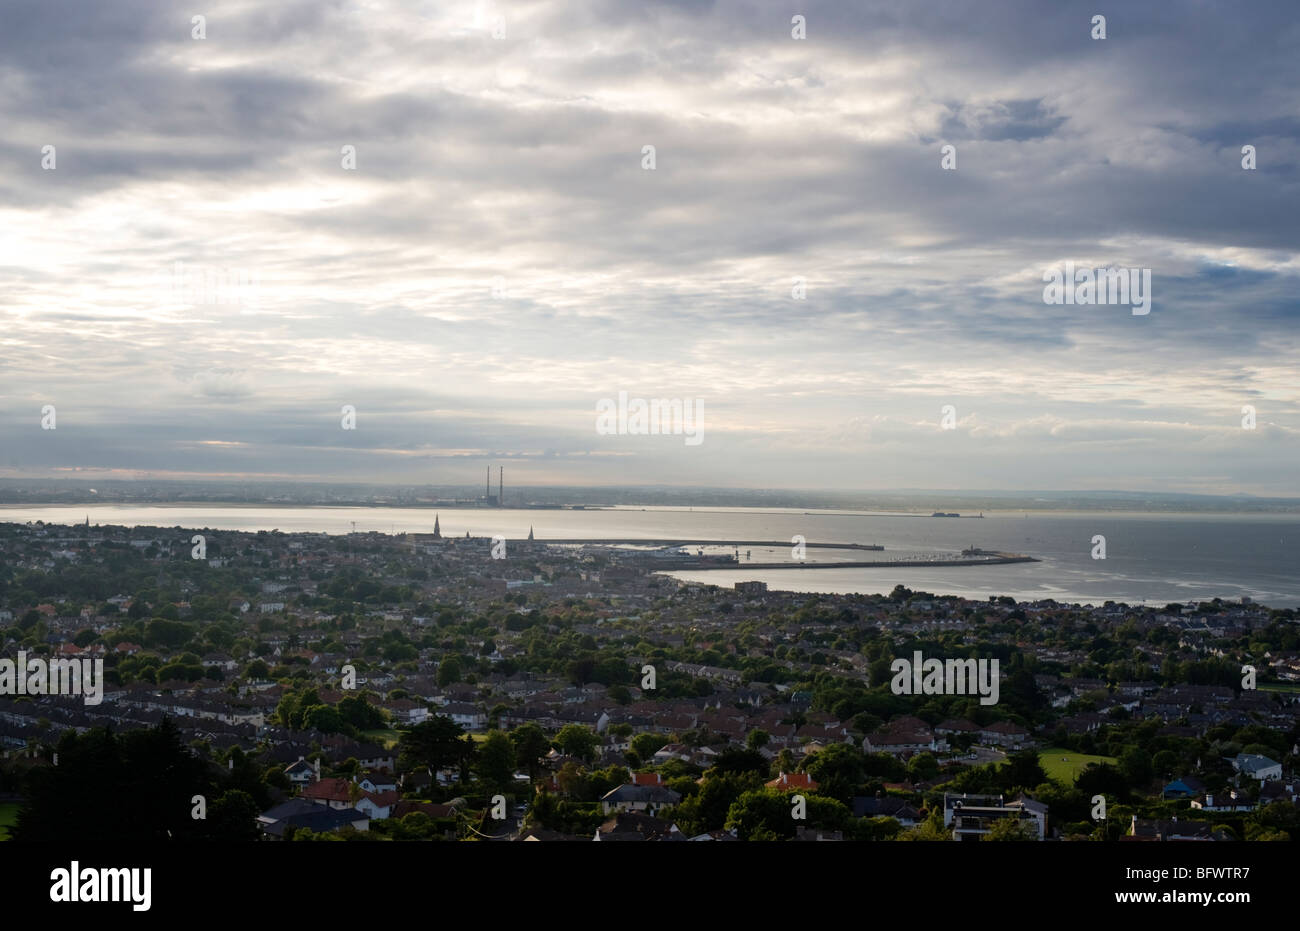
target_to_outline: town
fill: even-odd
[[[73,695],[0,695],[0,832],[18,841],[181,837],[228,840],[639,841],[1173,841],[1300,840],[1300,627],[1295,610],[1241,602],[1089,607],[997,597],[982,602],[895,587],[873,595],[813,595],[771,590],[759,581],[725,589],[659,575],[638,553],[608,545],[509,540],[507,558],[493,559],[488,537],[425,534],[243,532],[190,528],[93,526],[0,523],[0,654],[104,662],[101,703]],[[987,688],[896,694],[891,668],[920,654],[952,665],[986,660],[997,680]]]

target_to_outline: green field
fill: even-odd
[[[1263,682],[1258,684],[1258,689],[1269,691],[1289,692],[1291,693],[1300,692],[1300,683],[1292,682]]]
[[[391,749],[397,742],[400,736],[398,731],[391,729],[376,729],[372,730],[366,730],[361,732],[362,736],[366,738],[382,745],[387,749]]]
[[[0,841],[5,841],[9,839],[9,828],[15,823],[20,804],[16,802],[0,803]]]
[[[1067,786],[1072,785],[1076,777],[1090,763],[1107,763],[1114,764],[1118,761],[1113,757],[1085,754],[1061,748],[1048,748],[1041,751],[1039,755],[1040,764],[1047,773],[1050,778],[1060,782]]]

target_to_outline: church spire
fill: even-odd
[[[435,524],[433,532],[434,539],[440,539],[441,537],[439,519],[438,515],[435,515]]]
[[[527,540],[533,541],[534,539],[533,527],[532,528],[531,524]]]

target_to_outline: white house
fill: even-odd
[[[291,784],[297,786],[305,786],[311,784],[319,775],[319,762],[314,766],[306,761],[301,755],[298,761],[285,768],[285,772]]]
[[[1232,762],[1234,769],[1251,779],[1259,780],[1261,783],[1267,780],[1279,779],[1283,776],[1281,764],[1261,755],[1240,753]]]

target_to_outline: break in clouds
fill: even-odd
[[[1300,23],[1293,4],[1047,3],[586,3],[51,3],[9,2],[0,40],[0,471],[5,475],[293,476],[384,481],[477,482],[485,457],[511,461],[516,483],[663,483],[839,488],[1114,488],[1294,495],[1300,413],[1296,384]],[[619,396],[704,400],[703,443],[595,430],[598,401]],[[1151,269],[1149,313],[1109,304],[1045,304],[1044,273],[1066,265]],[[40,430],[45,404],[58,408],[57,430]],[[342,406],[355,406],[357,430],[339,429]],[[1107,15],[1107,38],[1091,38],[1093,14]],[[202,288],[212,275],[225,276],[216,302]],[[791,37],[793,15],[806,17],[806,39]],[[1242,429],[1244,405],[1256,409],[1256,429]],[[942,147],[953,146],[955,169],[941,168]],[[1256,168],[1242,168],[1244,145],[1254,146]]]

